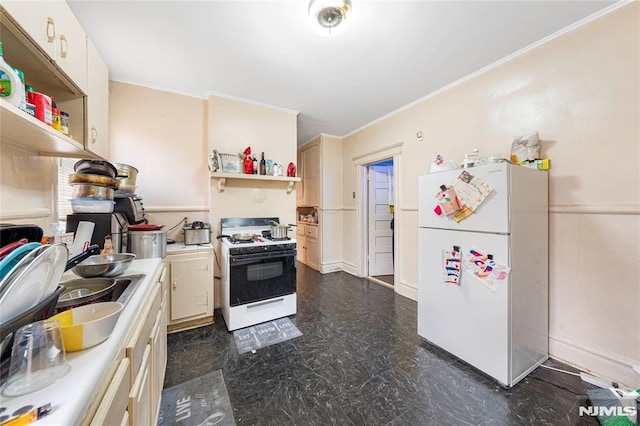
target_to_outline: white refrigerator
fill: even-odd
[[[448,186],[454,183],[461,173],[461,169],[418,176],[418,334],[510,388],[548,358],[548,172],[500,162],[464,169],[478,182],[482,182],[492,189],[488,196],[475,208],[474,213],[459,222],[444,214],[438,215],[434,210],[441,185]],[[466,271],[464,265],[472,250],[491,256],[495,262],[511,269],[499,280],[485,281],[471,270]],[[454,245],[462,255],[459,263],[463,266],[457,283],[447,282],[447,251],[453,251]]]

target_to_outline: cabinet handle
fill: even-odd
[[[96,143],[98,135],[98,132],[95,126],[92,125],[91,128],[91,143]]]
[[[174,280],[173,285],[173,289],[176,290],[177,288],[177,280]]]
[[[66,58],[69,48],[68,42],[65,35],[61,35],[60,38],[60,54],[61,58]]]
[[[49,43],[53,43],[53,42],[55,38],[55,23],[53,19],[51,17],[47,17],[46,31],[47,41]]]

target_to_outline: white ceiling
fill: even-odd
[[[318,36],[308,25],[307,12],[308,0],[274,1],[105,1],[69,0],[69,4],[108,65],[111,79],[204,98],[210,92],[298,111],[298,143],[302,144],[320,133],[343,136],[371,122],[611,5],[614,1],[379,1],[353,0],[353,18],[347,32],[332,38]]]

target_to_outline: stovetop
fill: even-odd
[[[270,233],[271,221],[279,222],[279,218],[274,218],[225,218],[221,219],[221,235],[226,235],[231,236],[234,234],[255,234],[253,240],[238,240],[231,237],[222,237],[222,248],[224,252],[228,252],[231,247],[255,247],[266,246],[295,244],[296,240],[293,238],[279,239],[263,237],[263,231]]]

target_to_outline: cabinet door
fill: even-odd
[[[85,146],[86,149],[103,158],[107,159],[109,154],[108,139],[108,110],[109,88],[109,72],[107,67],[99,53],[91,41],[87,39],[88,94],[87,99],[87,111],[88,123],[87,140]]]
[[[151,425],[151,392],[150,361],[151,347],[147,344],[143,356],[142,365],[129,394],[129,399],[128,408],[130,415],[130,426]]]
[[[212,294],[213,284],[213,268],[211,256],[204,254],[197,255],[188,255],[172,257],[171,264],[170,321],[175,321],[192,317],[207,315],[210,311],[209,306],[213,306]]]
[[[150,406],[153,423],[151,424],[156,424],[159,412],[164,376],[164,370],[166,363],[166,355],[167,351],[166,344],[166,327],[163,332],[162,310],[158,311],[152,334],[149,339],[149,344],[151,347],[151,381],[150,385],[151,389],[151,397]]]
[[[86,34],[71,9],[66,2],[61,0],[39,1],[34,1],[3,0],[2,5],[22,28],[35,42],[67,75],[82,91],[87,92],[87,57]]]
[[[320,256],[320,252],[318,239],[314,238],[306,237],[306,243],[307,251],[306,255],[307,259],[307,265],[314,269],[319,270]]]
[[[301,180],[301,182],[296,183],[296,205],[301,205],[303,202],[303,195],[304,187]],[[304,173],[304,165],[302,153],[298,151],[297,158],[297,162],[298,166],[297,169],[297,175],[303,179]]]
[[[59,66],[74,82],[81,90],[87,93],[87,39],[86,34],[73,12],[66,2],[59,4],[56,1],[55,15],[57,31],[56,42],[56,52],[55,61]]]
[[[297,244],[296,242],[297,254],[297,260],[302,263],[307,264],[307,254],[306,241],[306,237],[298,235],[296,236]]]
[[[317,145],[304,151],[303,152],[304,175],[303,178],[303,205],[319,205],[320,181],[320,163],[319,148]]]
[[[123,420],[127,414],[128,399],[129,391],[129,369],[130,363],[128,358],[122,359],[106,392],[90,424],[93,425],[113,425],[122,424]]]
[[[56,41],[58,34],[57,23],[55,17],[55,8],[65,2],[61,1],[39,2],[37,3],[21,0],[2,0],[2,6],[43,51],[53,60],[56,55]]]

